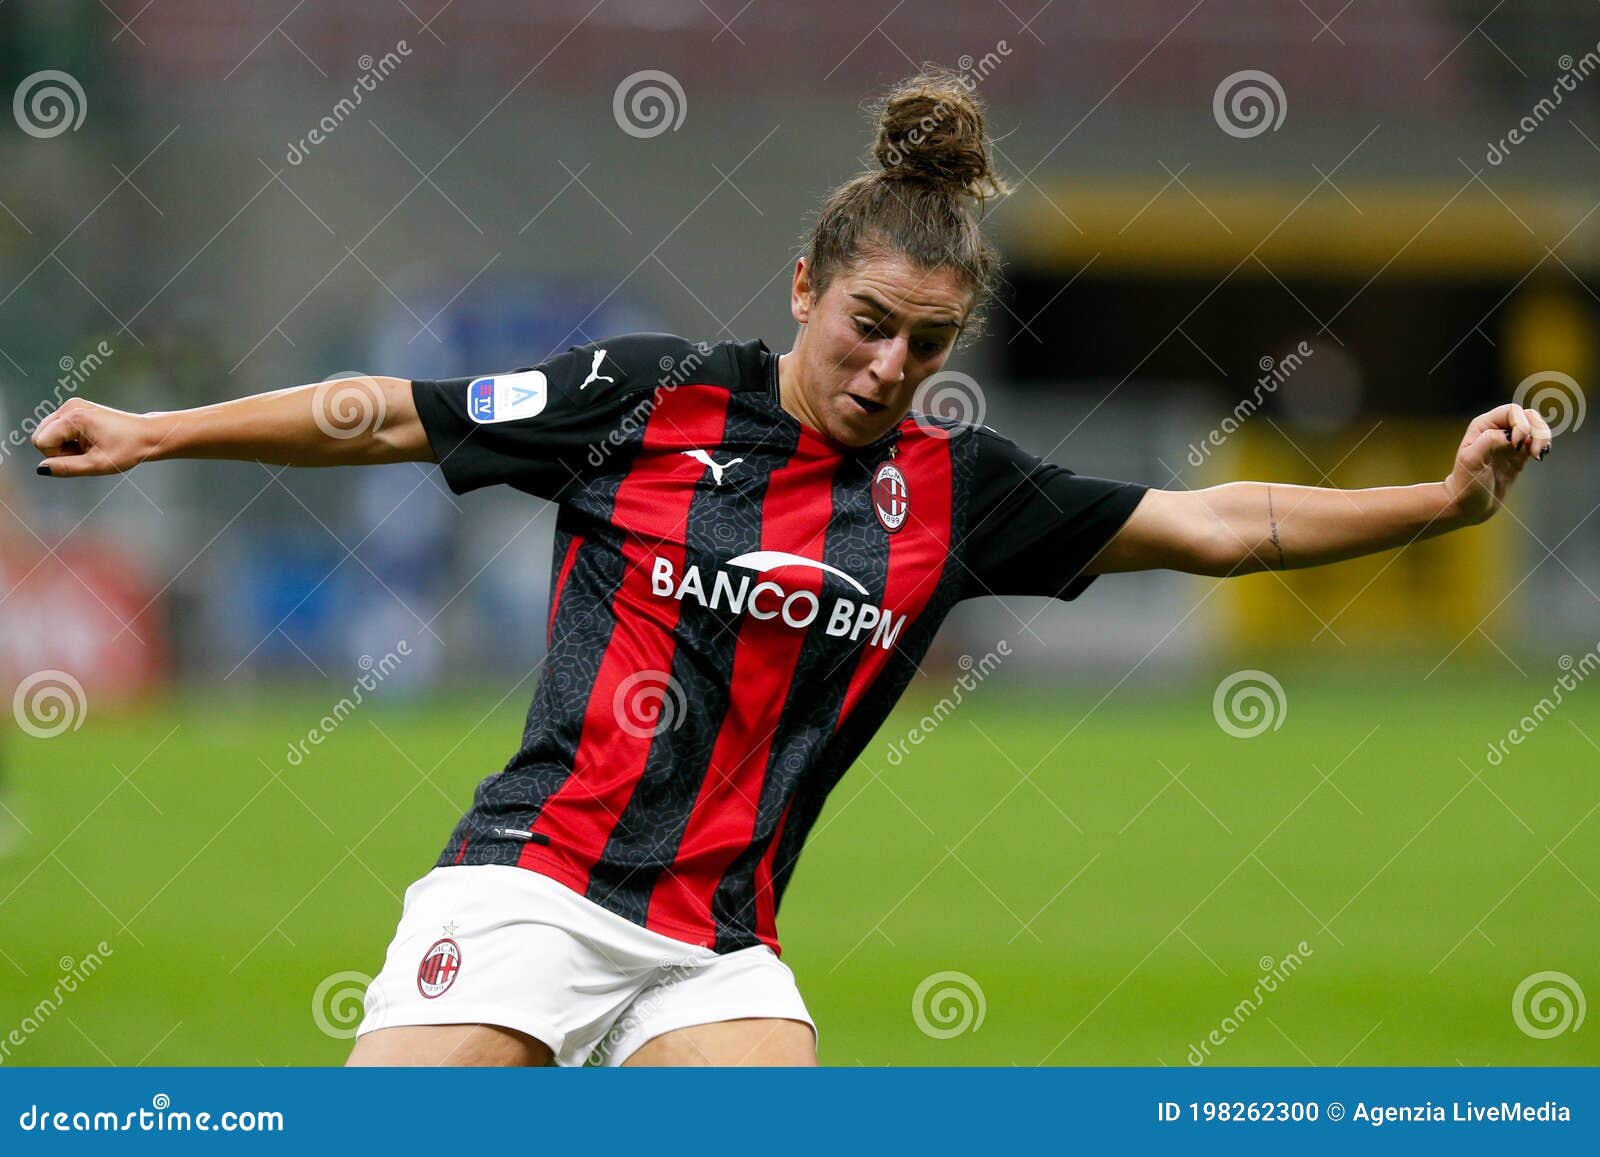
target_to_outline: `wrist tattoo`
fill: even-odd
[[[1278,569],[1286,569],[1286,562],[1278,531],[1272,500],[1271,485],[1267,484],[1267,498],[1269,506],[1269,523],[1270,541],[1278,553]]]

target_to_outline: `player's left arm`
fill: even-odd
[[[1468,425],[1450,475],[1441,482],[1351,490],[1245,481],[1192,491],[1149,490],[1127,521],[1085,569],[1092,574],[1164,568],[1218,577],[1323,565],[1397,547],[1485,521],[1503,504],[1507,492],[1529,460],[1543,458],[1554,437],[1539,411],[1506,404],[1476,418]]]

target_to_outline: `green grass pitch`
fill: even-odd
[[[1227,736],[1211,717],[1214,680],[1143,690],[1065,687],[1049,694],[987,684],[898,765],[887,754],[927,705],[908,701],[834,794],[779,918],[786,953],[820,1028],[824,1064],[1184,1066],[1215,1029],[1208,1064],[1600,1064],[1600,1022],[1542,1040],[1519,1029],[1511,1000],[1524,977],[1554,969],[1600,998],[1600,709],[1584,687],[1496,767],[1485,754],[1552,684],[1531,667],[1528,675],[1278,672],[1289,703],[1281,728],[1248,740]],[[3,1057],[7,1065],[340,1064],[350,1045],[320,1028],[311,1008],[319,983],[337,971],[376,972],[408,884],[428,869],[480,777],[502,765],[520,730],[526,687],[493,709],[502,692],[364,707],[296,767],[284,755],[330,704],[314,693],[185,700],[120,714],[93,710],[81,730],[43,741],[11,733],[4,746],[11,801],[33,834],[0,868],[0,1040],[51,994],[63,968],[106,942],[113,952]],[[930,975],[955,972],[983,1021],[943,1036],[937,1008],[917,1016],[912,998]],[[1258,980],[1304,942],[1298,970],[1256,1000]]]

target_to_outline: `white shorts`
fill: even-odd
[[[367,989],[365,1015],[357,1034],[398,1026],[480,1023],[515,1029],[548,1045],[560,1066],[619,1065],[652,1038],[683,1027],[740,1018],[781,1018],[804,1022],[816,1031],[790,970],[766,944],[722,954],[661,935],[611,912],[555,880],[524,868],[496,865],[438,866],[406,890],[401,918],[381,972]]]

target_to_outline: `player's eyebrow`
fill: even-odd
[[[888,318],[893,318],[897,316],[895,311],[872,295],[866,292],[852,291],[849,296],[860,300]],[[959,328],[960,322],[954,319],[929,319],[919,323],[919,328]]]

